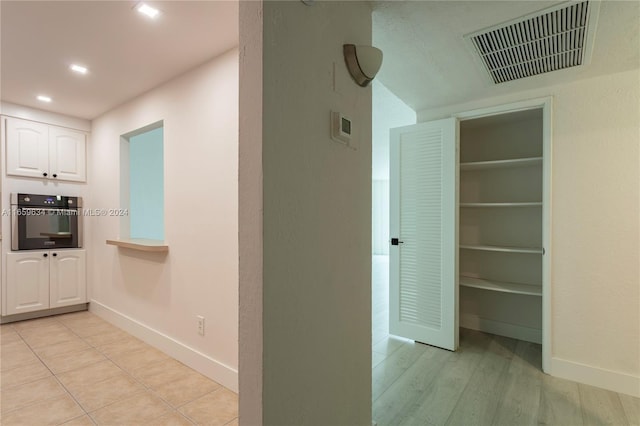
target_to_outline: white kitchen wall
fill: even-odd
[[[256,144],[253,131],[247,129],[239,144],[253,148],[242,153],[250,159],[261,150],[263,173],[263,252],[242,252],[263,259],[264,269],[261,283],[251,288],[252,278],[248,273],[241,284],[243,300],[253,301],[256,295],[262,295],[262,333],[251,327],[241,329],[242,350],[262,354],[262,363],[257,372],[261,379],[240,380],[249,386],[240,389],[240,420],[242,424],[291,425],[371,425],[371,89],[358,87],[346,72],[342,50],[344,43],[371,44],[371,12],[366,2],[315,2],[310,7],[301,2],[263,2],[263,50],[254,48],[259,36],[241,46],[241,52],[263,57],[262,120],[254,129],[262,128],[262,141]],[[330,139],[330,113],[334,109],[353,119],[353,137],[360,147],[356,151]],[[260,10],[241,8],[241,35],[245,24],[254,23],[245,12],[260,16]],[[262,414],[245,404],[258,400],[255,394],[244,396],[245,391],[255,393],[262,391]],[[252,219],[248,217],[240,225],[256,229]],[[243,354],[243,359],[254,362],[249,368],[260,362]],[[260,264],[252,262],[253,271],[259,271]],[[241,169],[240,178],[252,176]],[[252,237],[241,232],[242,239]],[[262,379],[261,389],[254,387]],[[250,165],[241,158],[241,165]]]
[[[92,311],[121,326],[233,390],[237,390],[238,337],[238,50],[234,49],[93,120],[89,175],[92,190],[86,204],[90,208],[118,208],[120,203],[120,136],[163,119],[164,133],[164,158],[165,240],[170,247],[167,255],[145,253],[106,245],[104,240],[120,238],[120,217],[94,217],[88,223],[88,278]],[[205,316],[205,336],[199,336],[196,315]]]
[[[374,79],[372,86],[372,120],[372,175],[373,179],[372,194],[372,240],[373,254],[389,255],[389,250],[389,129],[416,123],[416,112],[396,96],[381,83]]]
[[[640,270],[638,264],[640,257],[640,120],[640,70],[635,70],[578,81],[570,84],[534,90],[452,106],[418,112],[418,121],[422,122],[449,116],[453,113],[533,98],[552,96],[552,257],[551,261],[552,313],[552,351],[551,374],[633,395],[640,396]]]

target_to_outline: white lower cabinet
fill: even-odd
[[[86,265],[85,250],[45,250],[39,251],[11,252],[7,254],[6,299],[6,311],[3,315],[10,315],[79,304],[87,302],[86,289]]]
[[[7,298],[6,305],[7,311],[3,314],[10,315],[46,309],[48,309],[50,301],[49,266],[48,251],[28,251],[30,252],[10,253],[7,254],[7,271],[6,294]],[[47,257],[43,256],[47,253]]]

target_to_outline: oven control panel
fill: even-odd
[[[80,197],[72,197],[56,195],[21,194],[12,194],[11,204],[19,206],[46,207],[73,208],[81,207]]]

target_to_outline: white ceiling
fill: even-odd
[[[471,51],[463,39],[464,35],[561,3],[557,1],[451,1],[393,1],[373,2],[373,43],[384,52],[383,66],[377,78],[388,88],[416,111],[499,95],[511,92],[536,88],[638,68],[640,64],[640,1],[603,1],[601,5],[591,64],[496,85],[492,84],[475,62]]]
[[[155,21],[139,14],[134,8],[139,1],[11,1],[1,0],[0,5],[0,33],[1,39],[0,62],[0,98],[4,101],[88,119],[92,119],[120,104],[238,45],[238,1],[148,1],[147,3],[161,10],[161,15]],[[74,61],[90,68],[89,75],[79,76],[71,73],[68,68]],[[45,104],[36,100],[37,94],[47,94],[53,98],[53,103]]]
[[[0,5],[0,98],[5,101],[90,119],[229,49],[238,44],[238,1],[148,1],[163,11],[158,20],[148,20],[133,10],[138,1],[2,1]],[[458,103],[491,96],[632,69],[640,67],[640,1],[602,1],[592,63],[586,66],[497,85],[490,83],[475,63],[462,37],[467,34],[544,8],[559,2],[531,1],[393,1],[373,2],[373,43],[384,51],[384,61],[378,79],[415,110]],[[72,61],[87,64],[91,74],[81,77],[71,74],[67,68]],[[34,98],[39,93],[49,94],[55,101],[45,105]]]

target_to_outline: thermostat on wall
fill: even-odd
[[[332,111],[331,116],[331,135],[332,139],[338,142],[348,145],[350,144],[352,133],[352,121],[339,112]]]

